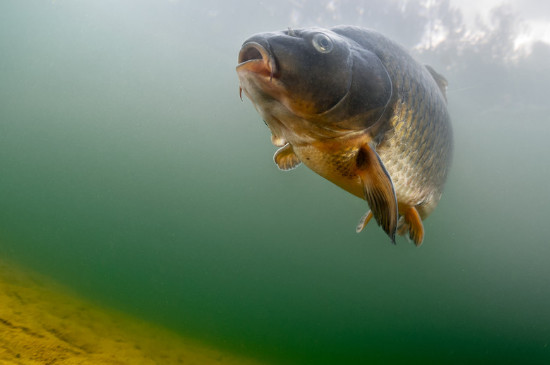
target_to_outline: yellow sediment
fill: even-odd
[[[223,365],[227,364],[252,365],[261,364],[254,360],[244,358],[218,350],[132,317],[101,308],[78,297],[62,287],[36,274],[26,271],[0,260],[0,365],[41,365],[45,364],[58,365],[119,365],[190,364],[205,365],[214,364]]]

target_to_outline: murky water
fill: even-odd
[[[373,225],[357,236],[354,227],[367,208],[366,203],[333,186],[304,167],[281,173],[273,163],[269,132],[248,100],[240,101],[235,66],[241,42],[253,33],[286,28],[298,19],[306,26],[312,25],[316,15],[307,13],[313,5],[282,4],[167,1],[40,1],[24,2],[8,1],[0,4],[0,255],[38,270],[94,300],[223,348],[274,363],[292,364],[379,363],[547,363],[550,359],[550,273],[548,161],[549,109],[543,97],[549,73],[542,60],[550,59],[547,45],[519,66],[509,66],[510,81],[473,57],[463,71],[449,66],[451,61],[430,53],[420,54],[422,61],[431,63],[449,78],[449,103],[455,134],[455,159],[445,194],[436,212],[425,222],[426,238],[420,249],[402,239],[393,247],[382,231]],[[320,8],[318,25],[353,23],[378,28],[412,48],[412,34],[423,27],[408,18],[408,32],[391,15],[369,24],[377,13],[340,12],[334,20],[330,9]],[[350,6],[347,2],[334,2],[336,8]],[[383,3],[371,3],[383,14]]]

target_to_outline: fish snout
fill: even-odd
[[[271,81],[277,74],[277,68],[275,60],[267,48],[259,43],[252,41],[244,43],[239,53],[238,60],[237,71],[240,72],[245,70],[267,77],[269,77]]]

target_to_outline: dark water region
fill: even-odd
[[[152,1],[6,1],[0,7],[0,254],[48,275],[96,301],[158,323],[211,344],[280,364],[391,363],[548,363],[550,359],[550,252],[547,208],[550,202],[548,162],[549,108],[545,100],[550,46],[539,42],[529,54],[514,53],[509,43],[521,23],[502,9],[495,16],[499,24],[480,42],[469,44],[455,31],[439,46],[413,52],[423,62],[430,63],[449,79],[448,99],[455,135],[455,159],[443,199],[434,214],[425,222],[426,238],[420,249],[401,238],[395,247],[374,223],[358,236],[353,229],[368,206],[303,167],[283,173],[273,164],[269,132],[248,100],[240,101],[235,67],[241,42],[253,33],[295,26],[354,24],[377,28],[412,49],[422,37],[426,18],[421,16],[421,4],[413,1],[403,8],[392,2],[359,2],[367,9],[360,18],[348,1],[335,2],[336,11],[304,2],[292,3]],[[438,16],[457,31],[460,16],[440,1]]]

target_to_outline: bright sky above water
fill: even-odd
[[[526,22],[527,28],[520,34],[516,40],[516,47],[528,46],[534,42],[539,41],[543,41],[550,44],[550,2],[543,0],[513,0],[509,1],[497,0],[451,0],[451,4],[461,10],[464,16],[466,23],[470,26],[475,27],[476,18],[480,18],[485,23],[490,24],[490,13],[492,9],[501,6],[506,6]]]

